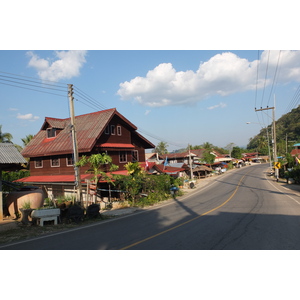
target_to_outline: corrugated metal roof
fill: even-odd
[[[46,117],[43,127],[24,149],[21,154],[25,157],[43,156],[68,153],[72,153],[73,149],[71,131],[71,123],[70,118],[59,121],[59,119],[48,118]],[[115,113],[117,109],[111,109],[84,115],[82,115],[75,117],[75,123],[77,136],[78,148],[78,152],[89,152],[93,147],[97,139],[103,131],[110,120]],[[54,127],[64,125],[61,132],[54,138],[47,138],[44,126],[47,123]]]
[[[21,153],[25,157],[34,157],[63,154],[72,153],[73,149],[71,133],[71,125],[70,118],[66,119],[47,118],[47,116],[41,129],[24,149]],[[134,130],[138,128],[113,108],[88,114],[77,116],[75,118],[75,124],[76,128],[78,149],[79,153],[90,152],[101,135],[104,131],[106,127],[114,116],[118,117]],[[46,133],[47,135],[46,128],[50,127],[62,129],[57,136],[53,138],[47,138]],[[140,140],[142,140],[148,148],[152,148],[152,144],[142,137],[138,135]]]
[[[13,144],[9,143],[0,143],[0,164],[16,164],[27,163],[27,162],[21,154]]]

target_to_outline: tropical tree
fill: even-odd
[[[0,125],[0,142],[3,143],[12,142],[10,141],[14,138],[13,137],[10,133],[3,133],[2,130],[2,125]]]
[[[165,142],[161,141],[156,147],[153,151],[154,153],[158,153],[160,155],[166,154],[168,153],[167,148],[168,147],[170,146]]]
[[[30,134],[25,137],[26,138],[21,139],[23,143],[24,147],[31,141],[34,136]]]
[[[241,159],[242,157],[243,149],[239,147],[235,146],[237,147],[233,147],[232,152],[232,157],[236,158],[237,159]]]
[[[210,166],[214,163],[215,159],[215,155],[211,154],[209,150],[206,150],[203,154],[203,158],[201,160],[202,162],[206,162],[205,163],[210,165]]]
[[[135,163],[129,162],[124,166],[128,173],[128,174],[133,176],[140,175],[143,173],[142,169],[139,163],[140,162],[133,162]]]
[[[213,148],[213,144],[209,143],[210,142],[206,142],[202,144],[202,147],[205,149],[209,150]]]
[[[89,157],[83,155],[81,159],[78,161],[77,166],[83,167],[84,166],[89,164],[91,168],[86,171],[95,175],[91,178],[96,181],[97,181],[99,174],[107,180],[109,180],[109,178],[106,174],[105,170],[107,169],[106,166],[110,167],[109,168],[109,171],[114,171],[118,169],[118,166],[113,164],[112,162],[112,158],[108,155],[104,153],[100,154],[94,154]]]

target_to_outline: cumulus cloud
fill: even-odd
[[[207,61],[200,63],[199,67],[196,72],[191,70],[183,71],[176,71],[171,63],[163,63],[148,72],[145,77],[136,77],[128,81],[121,83],[118,92],[122,100],[134,100],[143,105],[151,107],[158,107],[172,105],[190,105],[212,96],[217,95],[224,96],[239,92],[258,89],[262,88],[271,84],[277,64],[279,51],[264,51],[261,56],[260,60],[255,60],[251,62],[230,52],[215,55]],[[291,80],[300,81],[300,51],[281,51],[280,56],[280,75],[278,75],[277,80],[283,82],[287,80]],[[268,63],[269,77],[265,81],[265,71]],[[257,70],[259,70],[259,75],[257,79]]]
[[[17,118],[22,120],[26,120],[33,121],[40,119],[39,118],[38,116],[35,116],[32,114],[31,113],[22,115],[23,114],[18,113]]]
[[[56,59],[54,62],[49,59],[44,59],[40,57],[31,51],[26,53],[30,58],[31,56],[28,66],[36,69],[40,78],[44,80],[58,81],[62,79],[69,79],[80,75],[80,70],[83,65],[86,61],[85,58],[87,51],[55,51]]]

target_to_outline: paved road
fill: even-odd
[[[172,200],[163,205],[127,216],[62,233],[57,233],[50,236],[14,244],[0,249],[32,249],[36,250],[69,249],[83,250],[114,249],[150,250],[155,249],[177,250],[184,249],[195,250],[232,249],[236,250],[245,249],[300,249],[300,197],[280,187],[268,179],[265,173],[267,165],[263,164],[242,168],[221,176],[205,187],[177,200]]]

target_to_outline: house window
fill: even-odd
[[[127,162],[127,153],[124,151],[120,151],[119,154],[119,159],[120,163],[124,163]]]
[[[52,138],[56,136],[56,128],[49,128],[46,130],[47,134],[47,138]]]
[[[73,166],[74,164],[73,157],[68,157],[66,158],[67,164],[67,166]]]
[[[121,126],[117,126],[117,135],[121,136],[119,135],[123,134],[121,132]]]
[[[109,127],[108,125],[105,129],[105,134],[107,134],[108,136],[109,132]]]
[[[115,135],[115,125],[111,125],[111,135]]]
[[[51,158],[50,162],[51,160],[51,167],[59,167],[60,166],[60,162],[59,158]]]
[[[43,160],[41,159],[36,159],[35,162],[35,168],[43,168]]]
[[[132,162],[138,162],[138,150],[133,150],[132,153]]]

